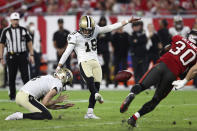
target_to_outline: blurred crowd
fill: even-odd
[[[19,11],[21,14],[28,15],[33,13],[34,14],[44,13],[49,14],[58,14],[56,13],[63,14],[75,14],[79,12],[82,13],[95,15],[96,14],[117,14],[115,13],[122,14],[133,14],[142,16],[147,15],[161,15],[166,14],[164,15],[177,14],[197,14],[197,0],[0,0],[0,13],[10,13],[14,11]]]

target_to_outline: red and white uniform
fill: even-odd
[[[158,61],[159,62],[164,62],[171,71],[172,73],[173,71],[174,75],[178,76],[184,72],[187,68],[189,68],[196,63],[197,59],[197,47],[196,45],[185,38],[181,36],[177,35],[172,38],[171,49],[161,57]]]

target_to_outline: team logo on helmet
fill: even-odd
[[[95,23],[94,19],[90,16],[82,16],[79,23],[79,29],[80,27],[79,31],[84,37],[88,38],[92,36],[94,32],[95,27]]]

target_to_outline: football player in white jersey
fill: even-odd
[[[96,25],[94,19],[90,16],[82,16],[79,23],[79,27],[80,27],[79,31],[76,31],[68,35],[67,42],[68,40],[68,45],[60,60],[58,65],[56,69],[56,71],[58,71],[66,61],[68,57],[74,49],[75,53],[76,51],[79,66],[80,68],[80,72],[88,87],[91,93],[90,97],[89,98],[89,104],[87,113],[84,118],[87,119],[100,119],[93,112],[94,107],[97,100],[99,103],[103,103],[103,99],[101,95],[99,93],[100,83],[102,79],[102,72],[101,67],[98,61],[97,50],[97,41],[96,39],[98,34],[103,33],[111,32],[112,31],[122,27],[130,23],[140,20],[140,18],[136,18],[132,17],[128,20],[127,20],[110,25],[102,27],[100,27]]]
[[[190,28],[188,26],[184,26],[183,20],[181,16],[177,15],[179,16],[174,16],[174,27],[172,27],[169,29],[169,33],[173,36],[178,35],[182,35],[180,36],[186,37],[189,32],[190,32]]]
[[[63,102],[68,97],[65,95],[61,95],[54,100],[52,100],[53,97],[59,93],[65,90],[65,85],[71,83],[73,78],[71,71],[66,68],[63,68],[53,75],[55,76],[50,75],[42,76],[34,78],[25,84],[19,91],[16,96],[16,103],[30,111],[32,113],[25,113],[17,112],[7,117],[5,120],[11,120],[28,119],[39,120],[48,119],[52,119],[52,115],[51,114],[48,110],[47,108],[52,109],[66,109],[66,108],[74,106],[74,104],[58,105],[56,104]],[[42,99],[41,103],[38,99]]]

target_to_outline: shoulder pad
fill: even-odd
[[[76,36],[77,32],[72,32],[74,33],[70,33],[67,38],[68,43],[76,43]]]

